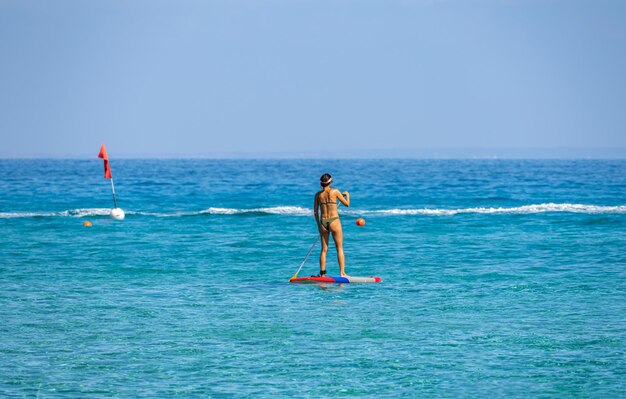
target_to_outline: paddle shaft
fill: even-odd
[[[304,260],[297,271],[292,277],[291,279],[295,279],[306,262],[311,253],[320,237],[319,238],[319,234],[310,248]]]

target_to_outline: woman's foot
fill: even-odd
[[[341,277],[347,278],[351,277],[350,276],[344,273],[343,274],[342,272]]]

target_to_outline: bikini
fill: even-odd
[[[332,222],[339,219],[338,215],[337,217],[325,218],[321,218],[321,224],[327,229],[325,230],[329,230],[329,227]]]
[[[327,229],[325,230],[329,230],[329,227],[334,221],[339,219],[339,215],[334,217],[325,218],[321,218],[321,224]],[[337,206],[336,201],[337,200],[334,201],[320,202],[320,204],[333,205]],[[329,193],[329,197],[330,199],[330,195]]]

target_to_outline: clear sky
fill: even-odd
[[[198,0],[49,1],[0,0],[0,157],[94,157],[104,141],[111,157],[270,156],[427,154],[436,150],[469,155],[475,150],[551,154],[553,148],[567,148],[578,154],[597,151],[626,156],[626,17],[626,1],[618,0],[440,0]]]

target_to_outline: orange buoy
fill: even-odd
[[[85,221],[83,224],[83,226],[87,227],[91,227],[92,225],[93,224],[89,221]]]
[[[362,218],[358,218],[356,221],[356,225],[359,226],[364,226],[365,224],[365,220]]]

